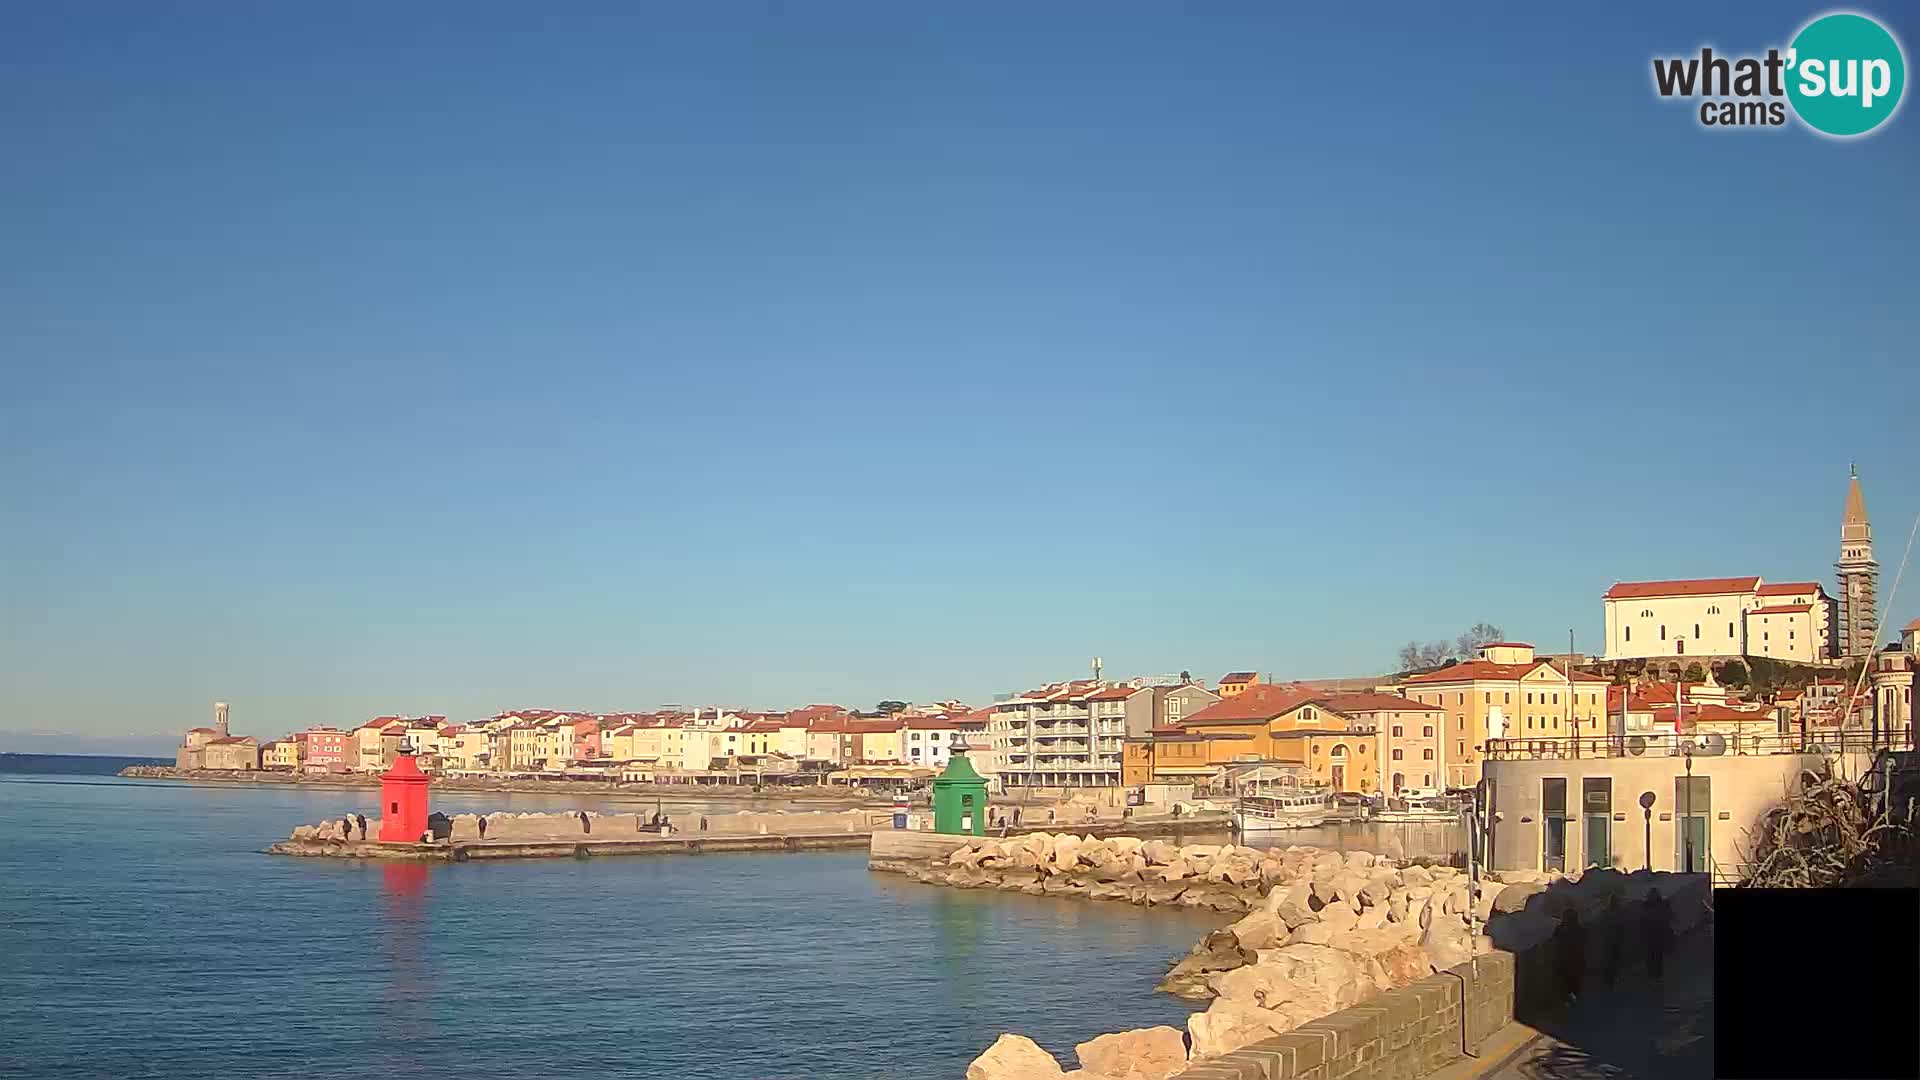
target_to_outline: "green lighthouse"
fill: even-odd
[[[937,833],[984,835],[987,783],[973,768],[966,755],[967,745],[957,740],[950,748],[950,760],[945,772],[932,781],[933,791],[934,828]]]

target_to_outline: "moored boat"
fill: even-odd
[[[1331,790],[1299,788],[1243,796],[1236,802],[1232,817],[1233,828],[1241,834],[1317,827],[1326,824],[1338,815]]]

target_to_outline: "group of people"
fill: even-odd
[[[1562,915],[1552,940],[1562,996],[1567,1003],[1575,1002],[1584,988],[1589,952],[1588,930],[1583,926],[1577,908],[1569,907]],[[1639,930],[1649,976],[1657,981],[1663,977],[1665,956],[1671,948],[1674,935],[1672,905],[1655,889],[1649,889],[1639,913]],[[1601,980],[1610,989],[1615,986],[1623,964],[1628,923],[1619,895],[1610,896],[1600,929],[1599,956]]]

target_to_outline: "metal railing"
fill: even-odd
[[[1690,753],[1697,757],[1801,754],[1871,753],[1888,747],[1888,737],[1864,731],[1815,731],[1805,733],[1699,733],[1687,735],[1660,734],[1490,739],[1485,746],[1486,761],[1511,761],[1590,758],[1680,757]]]

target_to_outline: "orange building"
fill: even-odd
[[[1255,672],[1234,672],[1223,676],[1220,681],[1218,691],[1219,697],[1230,698],[1242,694],[1250,687],[1262,683],[1259,674]]]
[[[1156,727],[1146,739],[1129,739],[1123,755],[1123,783],[1136,787],[1149,783],[1190,783],[1207,786],[1223,784],[1229,772],[1262,764],[1290,764],[1303,767],[1309,780],[1341,790],[1369,793],[1379,789],[1384,736],[1377,726],[1377,714],[1421,711],[1420,705],[1400,699],[1395,702],[1374,701],[1383,695],[1341,695],[1293,685],[1249,683],[1243,691],[1184,718],[1179,724]],[[1344,697],[1363,719],[1333,706]]]

